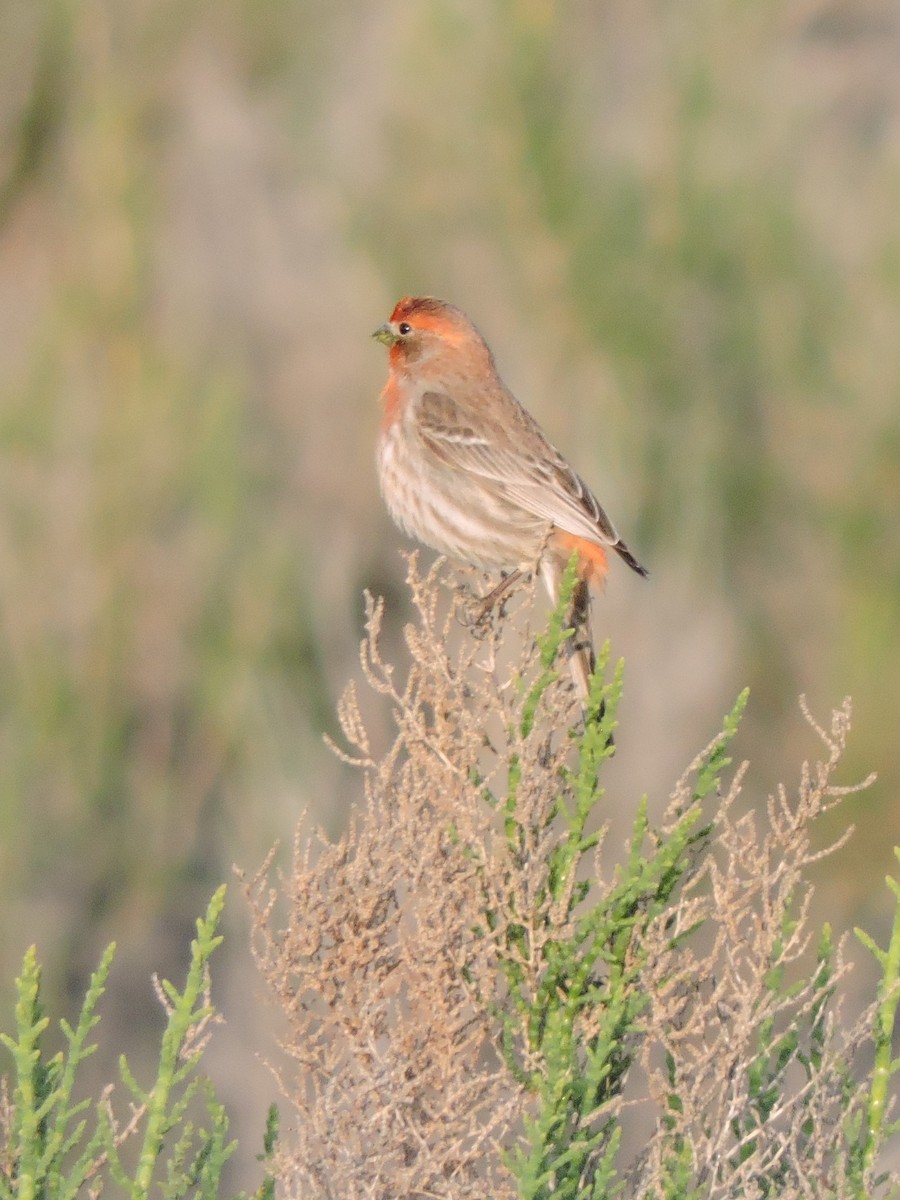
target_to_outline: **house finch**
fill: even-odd
[[[502,383],[488,345],[466,315],[453,305],[434,298],[405,297],[398,302],[389,320],[372,335],[389,347],[389,377],[382,394],[383,412],[377,452],[380,486],[391,516],[404,531],[441,553],[484,569],[511,572],[499,590],[522,573],[539,570],[553,604],[558,603],[561,578],[573,554],[577,555],[578,575],[569,618],[574,634],[567,644],[573,678],[582,698],[587,698],[594,663],[589,621],[590,585],[602,585],[608,568],[608,549],[613,549],[637,574],[646,575],[589,488],[545,437],[536,422]]]

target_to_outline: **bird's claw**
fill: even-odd
[[[517,569],[507,574],[504,574],[499,584],[483,597],[473,600],[470,619],[468,623],[471,627],[478,628],[484,624],[493,610],[503,601],[511,587],[521,578],[522,572]]]

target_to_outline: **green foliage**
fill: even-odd
[[[607,650],[595,676],[590,716],[577,740],[577,763],[563,780],[551,819],[561,823],[562,835],[547,862],[543,890],[538,891],[539,920],[526,913],[509,931],[501,962],[510,1003],[500,1014],[502,1049],[509,1068],[536,1102],[533,1115],[526,1116],[524,1143],[509,1156],[520,1196],[529,1200],[604,1200],[624,1193],[626,1183],[617,1160],[624,1128],[621,1101],[631,1071],[648,1034],[646,976],[652,923],[672,911],[679,889],[696,876],[704,857],[712,853],[714,826],[703,821],[701,802],[716,789],[748,695],[744,691],[725,720],[722,734],[695,765],[690,799],[664,833],[650,828],[645,801],[639,806],[628,851],[607,888],[588,882],[587,859],[602,838],[585,830],[605,796],[597,772],[611,752],[610,737],[621,692],[621,662],[610,682],[603,682]],[[900,1131],[900,1120],[884,1123],[889,1083],[900,1068],[892,1049],[900,991],[900,883],[887,879],[898,904],[889,948],[882,951],[866,933],[856,931],[883,970],[870,1031],[876,1059],[867,1083],[853,1076],[853,1057],[865,1037],[835,1056],[836,952],[830,926],[823,927],[812,972],[790,978],[785,968],[805,918],[805,906],[787,896],[754,1009],[755,1046],[744,1063],[745,1091],[729,1119],[731,1139],[724,1166],[727,1173],[755,1161],[752,1189],[728,1194],[776,1197],[791,1194],[799,1157],[821,1155],[823,1091],[830,1087],[844,1116],[833,1150],[843,1184],[834,1191],[822,1180],[821,1195],[864,1197],[888,1179],[874,1171],[887,1137]],[[680,1125],[691,1086],[675,1056],[667,1051],[668,1114],[661,1115],[659,1163],[653,1195],[668,1199],[705,1196],[693,1151]],[[546,687],[553,659],[566,635],[563,622],[553,622],[544,649],[552,648],[535,688]],[[791,1111],[792,1149],[771,1153],[772,1128]],[[506,834],[518,849],[529,841],[519,823],[513,789],[507,811]],[[668,943],[675,961],[696,927],[687,927]],[[538,987],[523,964],[539,956]],[[799,1070],[806,1082],[798,1087],[788,1079]],[[860,1095],[869,1097],[864,1112],[859,1111]]]
[[[536,951],[527,917],[509,931],[509,953],[499,961],[509,988],[510,1007],[501,1014],[503,1052],[512,1071],[538,1099],[537,1115],[526,1119],[526,1143],[510,1159],[524,1198],[538,1200],[552,1196],[579,1199],[616,1195],[623,1185],[616,1182],[615,1157],[623,1129],[607,1111],[609,1102],[621,1094],[641,1035],[641,1018],[648,1000],[639,983],[647,960],[642,944],[648,928],[670,904],[674,892],[709,838],[710,826],[703,823],[700,802],[718,784],[719,772],[727,765],[726,748],[733,737],[746,700],[745,692],[726,719],[723,733],[698,766],[692,802],[664,837],[649,826],[646,797],[640,804],[633,825],[629,854],[617,868],[612,885],[596,897],[582,871],[601,838],[587,829],[605,795],[598,781],[600,768],[613,752],[611,738],[622,689],[623,663],[619,663],[610,683],[603,682],[609,647],[604,647],[593,681],[585,727],[577,742],[575,765],[565,774],[549,821],[560,821],[563,833],[547,860],[545,881],[537,896],[541,904],[547,896],[556,927],[552,935],[542,928],[538,940],[542,966],[537,987],[531,991],[522,966]],[[536,695],[551,682],[550,666],[568,632],[558,615],[566,601],[565,587],[561,606],[541,647],[545,668],[525,703],[522,731],[527,736]],[[506,833],[517,848],[529,840],[517,820],[514,786],[510,787]]]
[[[689,798],[664,832],[650,829],[645,801],[639,806],[628,851],[608,887],[590,878],[587,860],[602,838],[585,830],[605,796],[597,772],[611,753],[610,737],[621,692],[621,662],[610,682],[603,682],[608,650],[604,651],[595,677],[589,716],[577,741],[576,766],[564,777],[551,819],[561,823],[562,836],[547,861],[544,888],[553,903],[547,908],[538,889],[538,919],[526,913],[508,932],[507,953],[500,958],[510,1004],[500,1015],[502,1052],[515,1077],[534,1098],[534,1113],[524,1119],[524,1143],[508,1157],[520,1196],[528,1200],[606,1200],[626,1192],[618,1155],[624,1130],[622,1098],[635,1062],[654,1033],[648,1023],[648,961],[660,949],[650,930],[661,917],[675,930],[679,893],[700,875],[705,859],[715,852],[716,825],[702,820],[702,800],[717,790],[748,694],[742,693],[712,747],[696,762]],[[790,976],[787,968],[804,933],[806,907],[791,890],[771,911],[781,913],[766,962],[761,963],[753,1011],[742,1018],[753,1032],[751,1048],[739,1068],[744,1082],[728,1118],[731,1137],[719,1168],[733,1196],[781,1197],[790,1194],[805,1161],[830,1160],[834,1169],[819,1184],[822,1197],[866,1197],[897,1184],[875,1170],[887,1137],[900,1131],[900,1119],[885,1123],[889,1084],[900,1068],[892,1049],[900,991],[900,883],[887,879],[898,904],[889,947],[883,951],[861,930],[857,935],[875,956],[883,972],[871,1023],[847,1038],[846,1049],[836,1047],[836,980],[842,972],[829,925],[822,928],[813,969]],[[696,1086],[673,1053],[665,1051],[666,1107],[660,1116],[658,1158],[652,1196],[669,1200],[707,1196],[710,1167],[700,1168],[682,1122]],[[557,619],[546,636],[544,672],[534,687],[547,687],[551,664],[567,633]],[[526,844],[512,790],[505,832],[517,848]],[[684,944],[699,931],[688,924],[668,940],[675,975]],[[868,1040],[874,1048],[874,1065],[867,1081],[854,1075],[855,1058]],[[841,1130],[823,1147],[823,1108],[830,1096]],[[536,989],[524,963],[540,957]],[[821,796],[827,796],[827,773],[821,777]],[[772,1134],[786,1123],[791,1133]]]
[[[831,753],[815,773],[804,767],[796,812],[781,791],[779,808],[770,802],[767,832],[759,842],[749,840],[746,822],[731,826],[727,816],[734,790],[722,798],[721,777],[749,694],[742,692],[717,737],[680,783],[661,829],[651,827],[646,798],[638,805],[628,848],[608,879],[599,868],[602,846],[603,766],[613,753],[612,736],[622,691],[622,662],[607,680],[609,646],[602,650],[581,730],[571,732],[571,759],[556,761],[557,787],[553,803],[538,812],[528,800],[527,741],[541,734],[542,701],[557,680],[570,630],[565,619],[574,583],[574,567],[567,572],[559,605],[538,645],[536,674],[524,694],[511,748],[503,826],[509,852],[508,894],[487,920],[499,938],[498,964],[506,984],[505,1001],[495,1006],[502,1059],[527,1096],[523,1138],[507,1156],[522,1200],[605,1200],[626,1193],[629,1177],[620,1153],[629,1111],[623,1100],[639,1059],[646,1071],[656,1042],[664,1048],[664,1085],[655,1138],[652,1196],[669,1199],[703,1197],[714,1182],[735,1196],[792,1197],[799,1174],[819,1172],[821,1194],[844,1198],[870,1194],[885,1136],[897,1132],[900,1122],[883,1125],[890,1079],[900,1067],[891,1047],[900,992],[900,909],[887,952],[862,935],[884,972],[875,1017],[842,1044],[835,1033],[837,981],[843,971],[829,925],[820,934],[813,966],[795,968],[808,940],[806,864],[814,860],[804,826],[850,790],[832,787],[828,778],[844,747],[847,714],[836,715],[831,734],[818,730]],[[740,1047],[712,1081],[729,1096],[727,1110],[705,1114],[695,1063],[664,1030],[668,1024],[697,1027],[696,1043]],[[744,940],[755,943],[728,990],[710,978],[714,999],[702,999],[697,967],[714,975],[716,959],[695,959],[691,947],[713,921],[712,943],[721,947],[722,965],[745,958]],[[867,1084],[854,1077],[857,1053],[868,1039],[874,1044],[875,1066]],[[727,911],[698,898],[708,878]],[[679,979],[683,995],[673,1008],[658,1000]],[[704,1162],[705,1140],[716,1140],[718,1123],[726,1138]],[[715,819],[704,816],[704,800],[720,797]],[[727,862],[713,866],[725,846]],[[900,885],[888,880],[899,901]]]
[[[896,1026],[897,1008],[900,1001],[900,884],[895,878],[888,876],[886,882],[895,900],[895,916],[887,950],[882,950],[864,930],[856,929],[857,936],[876,958],[882,972],[878,992],[878,1005],[875,1017],[873,1033],[875,1057],[870,1084],[868,1105],[857,1142],[860,1168],[870,1168],[874,1165],[879,1148],[885,1137],[900,1131],[900,1120],[895,1119],[885,1127],[884,1121],[888,1106],[888,1089],[891,1078],[900,1070],[900,1058],[893,1055],[893,1039]],[[895,857],[900,861],[900,848],[894,848]]]
[[[43,1043],[50,1023],[42,1008],[40,996],[41,972],[33,946],[26,954],[16,986],[16,1034],[0,1036],[13,1061],[13,1087],[2,1116],[4,1137],[0,1195],[5,1200],[72,1200],[79,1196],[98,1196],[109,1182],[132,1200],[143,1200],[156,1192],[166,1200],[194,1197],[209,1200],[220,1195],[221,1174],[236,1145],[228,1139],[228,1119],[209,1082],[196,1073],[215,1013],[209,998],[208,960],[223,939],[216,932],[225,897],[224,886],[214,894],[191,945],[191,960],[183,990],[163,979],[157,988],[167,1016],[156,1078],[146,1089],[137,1081],[124,1054],[119,1061],[120,1081],[129,1099],[127,1119],[116,1116],[113,1088],[105,1088],[98,1101],[77,1097],[79,1066],[97,1049],[90,1036],[100,1020],[97,1009],[106,987],[115,947],[110,945],[93,974],[76,1025],[60,1020],[65,1049],[49,1056]],[[272,1157],[277,1129],[277,1116],[272,1110],[267,1126],[263,1157]],[[273,1180],[268,1175],[255,1197],[266,1200],[273,1195]]]

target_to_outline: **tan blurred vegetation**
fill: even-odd
[[[283,0],[20,0],[0,8],[0,882],[4,907],[0,976],[6,989],[25,945],[36,940],[62,1004],[113,935],[124,945],[110,988],[136,1038],[157,1020],[145,978],[187,943],[185,926],[236,860],[251,867],[304,806],[337,833],[357,786],[320,746],[344,681],[355,672],[363,585],[394,598],[401,617],[399,540],[377,502],[371,447],[384,362],[367,337],[401,292],[435,292],[469,310],[494,346],[505,377],[588,478],[653,574],[648,584],[614,575],[596,623],[628,661],[629,683],[613,774],[657,803],[745,682],[753,689],[740,747],[772,783],[797,760],[796,693],[821,711],[849,691],[857,703],[848,775],[880,771],[845,859],[858,868],[831,881],[844,905],[864,908],[897,840],[900,546],[900,19],[890,3],[563,3],[529,0],[321,5]],[[220,1072],[258,1128],[263,1105],[247,1082],[263,1024],[239,933],[219,998],[231,1023]],[[386,738],[386,715],[367,714]]]

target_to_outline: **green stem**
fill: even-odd
[[[148,1200],[155,1167],[170,1125],[169,1102],[172,1091],[179,1078],[179,1058],[188,1032],[204,1015],[197,1005],[203,994],[206,976],[205,967],[212,952],[222,939],[215,936],[215,931],[224,903],[225,889],[223,885],[212,897],[205,917],[197,922],[197,936],[191,943],[191,964],[183,993],[179,995],[173,987],[166,988],[172,1006],[162,1042],[159,1073],[148,1098],[147,1126],[132,1190],[133,1200]]]
[[[875,1059],[868,1105],[868,1131],[864,1154],[865,1167],[871,1167],[880,1141],[880,1135],[887,1104],[888,1086],[892,1071],[892,1040],[898,1004],[900,1000],[900,903],[900,883],[888,876],[887,883],[898,901],[888,951],[879,957],[882,964],[882,978],[879,990],[881,995],[876,1021],[875,1040]],[[895,848],[895,855],[900,861],[900,848]]]

